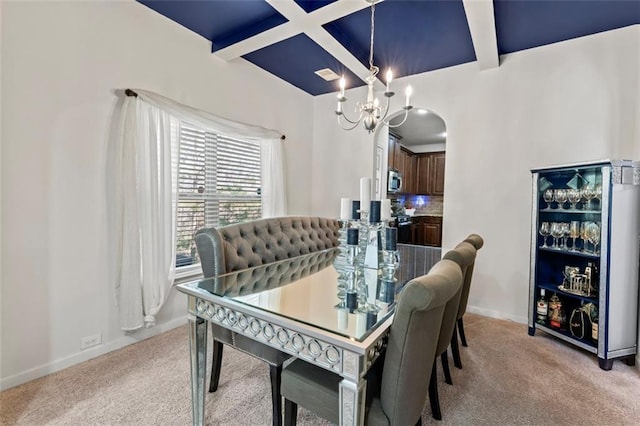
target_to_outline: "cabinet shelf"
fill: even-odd
[[[541,213],[555,213],[578,214],[601,214],[601,210],[591,210],[575,209],[571,209],[545,208],[538,211]]]
[[[546,247],[538,246],[538,250],[540,251],[557,253],[584,258],[593,259],[599,259],[600,255],[586,252],[568,250],[564,249],[559,249],[550,247]]]
[[[594,295],[595,296],[583,296],[567,292],[560,289],[558,285],[554,284],[546,283],[536,285],[540,289],[544,289],[547,291],[553,292],[564,297],[570,298],[582,301],[586,303],[591,303],[598,304],[598,297]]]
[[[580,339],[572,335],[569,331],[552,328],[545,324],[536,323],[536,328],[544,331],[549,334],[553,335],[578,346],[592,353],[597,353],[597,343],[593,342],[593,340],[587,337],[587,338]]]

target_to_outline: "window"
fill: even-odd
[[[262,216],[260,191],[261,185],[261,155],[259,142],[247,141],[229,137],[182,122],[178,131],[180,146],[178,169],[178,201],[176,222],[177,230],[176,241],[177,247],[176,268],[199,263],[194,238],[195,232],[204,227],[217,227],[260,218]]]

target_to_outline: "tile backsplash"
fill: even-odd
[[[398,197],[398,203],[404,206],[405,209],[416,208],[415,215],[442,215],[443,211],[443,196],[410,195]]]

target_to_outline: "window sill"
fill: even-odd
[[[203,278],[203,276],[200,264],[192,265],[177,268],[176,271],[174,281],[174,285],[175,285]]]

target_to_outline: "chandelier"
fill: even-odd
[[[353,120],[347,117],[344,111],[343,104],[348,100],[345,96],[345,80],[343,75],[340,80],[340,91],[337,97],[338,101],[336,112],[339,126],[345,130],[352,130],[361,123],[366,130],[370,133],[374,132],[379,123],[386,125],[391,128],[397,127],[403,124],[406,120],[408,115],[408,111],[413,108],[410,104],[410,100],[412,92],[411,86],[407,86],[405,93],[406,95],[406,102],[404,108],[404,117],[399,123],[392,125],[385,120],[389,111],[390,100],[395,94],[390,88],[390,84],[393,78],[392,71],[389,69],[386,74],[386,88],[384,94],[386,98],[386,105],[384,108],[384,114],[381,114],[383,109],[380,105],[378,99],[373,97],[373,87],[380,69],[373,64],[374,41],[375,4],[377,0],[364,0],[371,4],[370,48],[369,61],[369,74],[365,79],[368,89],[366,102],[356,102],[355,111],[357,115],[357,119]],[[342,118],[346,122],[344,127]]]

